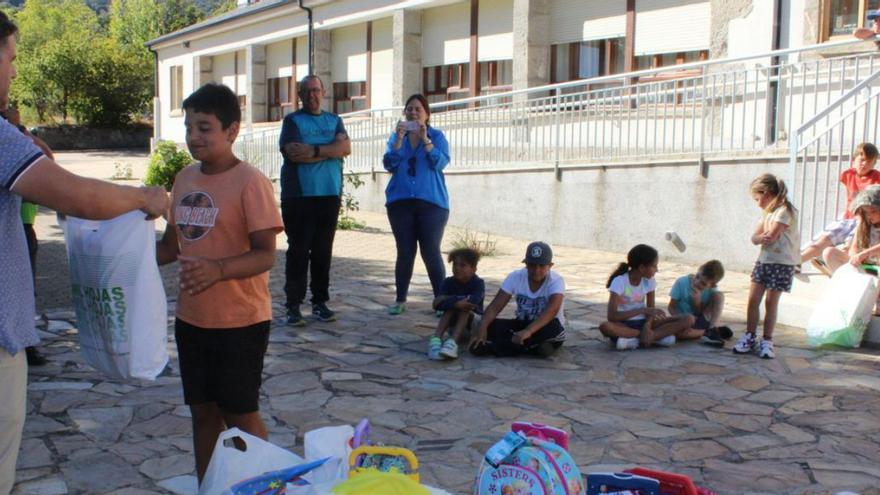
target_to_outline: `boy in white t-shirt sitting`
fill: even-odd
[[[470,352],[477,356],[493,355],[498,356],[511,356],[523,354],[531,354],[549,358],[565,341],[564,316],[564,279],[552,270],[552,250],[548,244],[538,241],[528,246],[524,262],[526,267],[511,272],[503,282],[501,288],[485,311],[480,326],[470,344]],[[515,319],[502,319],[496,318],[508,303],[515,296],[517,305]]]

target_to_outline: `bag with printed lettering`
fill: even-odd
[[[547,438],[540,433],[540,429],[532,428],[524,429],[516,427],[500,441],[488,449],[477,475],[474,491],[474,495],[585,495],[585,485],[578,467],[563,445],[567,445],[567,435],[561,443],[558,438]]]
[[[60,221],[65,237],[70,272],[71,292],[76,314],[81,353],[89,365],[111,377],[119,379],[138,378],[153,380],[162,372],[168,362],[167,343],[167,304],[163,285],[156,261],[155,246],[156,241],[154,221],[144,221],[144,212],[134,211],[109,220],[93,221],[70,217]]]

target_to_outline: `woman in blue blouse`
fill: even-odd
[[[442,170],[449,164],[449,153],[447,140],[441,131],[429,125],[430,111],[426,98],[420,94],[414,94],[407,100],[404,112],[406,120],[399,122],[395,131],[389,139],[383,161],[385,167],[392,175],[386,189],[386,207],[397,248],[397,256],[395,268],[396,290],[396,301],[389,309],[389,314],[402,314],[406,308],[406,300],[415,260],[417,245],[424,261],[435,298],[445,277],[445,265],[441,252],[441,242],[449,214],[448,194]]]

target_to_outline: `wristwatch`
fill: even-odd
[[[315,144],[317,145],[313,145],[313,154],[314,152],[313,158],[317,158],[320,154],[320,149],[319,145]]]

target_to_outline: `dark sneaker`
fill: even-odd
[[[715,347],[724,347],[724,339],[720,336],[719,328],[714,327],[706,330],[700,340],[701,343]]]
[[[732,329],[729,328],[731,327],[725,326],[720,326],[715,328],[717,330],[720,337],[725,340],[730,340],[733,336],[734,335]]]
[[[26,356],[27,362],[29,366],[42,366],[47,364],[48,360],[38,351],[36,347],[26,347]]]
[[[535,353],[540,357],[545,358],[549,358],[556,353],[560,346],[553,342],[543,342],[536,347]]]
[[[287,314],[287,324],[292,326],[299,327],[304,327],[307,323],[300,311],[299,307],[288,309]]]
[[[312,313],[317,317],[319,321],[325,322],[329,322],[336,321],[336,316],[334,312],[327,307],[325,303],[315,303],[312,307]]]

